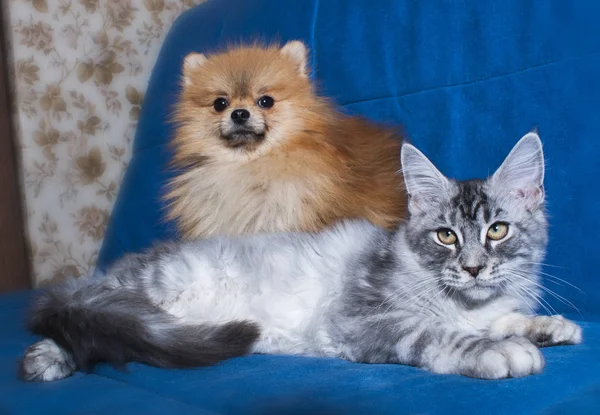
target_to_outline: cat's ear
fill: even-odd
[[[204,65],[209,59],[203,54],[199,53],[190,53],[185,57],[184,61],[183,70],[183,74],[184,82],[188,85],[192,83],[191,78],[192,73],[200,67]]]
[[[544,200],[544,189],[543,185],[545,165],[542,144],[537,132],[530,132],[521,138],[511,151],[500,167],[491,178],[493,187],[499,192],[508,193],[513,196],[528,209],[534,209],[540,206]]]
[[[298,72],[302,77],[308,77],[307,64],[308,50],[304,43],[300,41],[294,40],[288,42],[280,49],[280,53],[290,59],[295,65]]]
[[[449,192],[449,181],[429,160],[422,152],[412,145],[404,143],[401,152],[401,161],[403,174],[407,192],[409,196],[409,211],[412,213],[418,213],[423,211],[433,204],[437,204],[447,196]]]

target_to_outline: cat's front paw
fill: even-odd
[[[559,315],[549,316],[527,316],[517,313],[510,313],[498,319],[491,324],[489,332],[490,339],[495,340],[500,340],[514,336],[525,337],[535,344],[539,347],[544,347],[563,344],[579,344],[582,340],[582,331],[580,326],[573,322]]]
[[[540,347],[544,347],[565,344],[578,344],[582,342],[582,330],[580,326],[560,315],[552,316],[537,316],[533,319],[528,337],[536,344]]]
[[[539,373],[543,370],[545,363],[543,356],[538,348],[527,339],[520,337],[514,337],[512,338],[490,343],[487,347],[480,351],[475,361],[475,367],[467,374],[474,377],[486,379],[499,379],[513,377],[521,377]]]
[[[71,375],[76,369],[76,365],[69,353],[63,349],[51,339],[44,339],[32,345],[26,350],[21,364],[20,371],[21,377],[26,381],[37,381],[48,382],[62,379]]]

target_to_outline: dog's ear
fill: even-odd
[[[308,76],[307,66],[307,62],[308,50],[304,43],[300,41],[294,40],[286,43],[280,50],[281,54],[293,61],[299,74],[304,77]]]
[[[191,84],[191,77],[194,71],[195,71],[206,63],[208,59],[204,54],[198,53],[191,53],[186,56],[184,60],[183,71],[183,77],[186,84]]]

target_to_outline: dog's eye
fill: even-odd
[[[269,96],[263,96],[258,99],[257,104],[262,108],[272,108],[275,102],[273,98]]]
[[[220,112],[224,110],[229,106],[229,102],[224,98],[217,98],[213,103],[213,105],[214,109],[218,112]]]

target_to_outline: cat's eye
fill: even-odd
[[[440,242],[445,245],[452,245],[456,243],[457,241],[457,237],[455,233],[451,230],[446,228],[442,228],[437,231],[437,236]]]
[[[213,106],[215,110],[215,111],[220,112],[224,111],[229,105],[229,103],[226,99],[221,97],[222,98],[218,98],[213,102]]]
[[[502,239],[506,237],[508,233],[509,227],[507,223],[501,222],[496,222],[490,226],[487,232],[487,237],[492,240],[497,241]]]
[[[263,96],[258,99],[257,104],[262,108],[272,108],[275,102],[273,98],[269,96]]]

